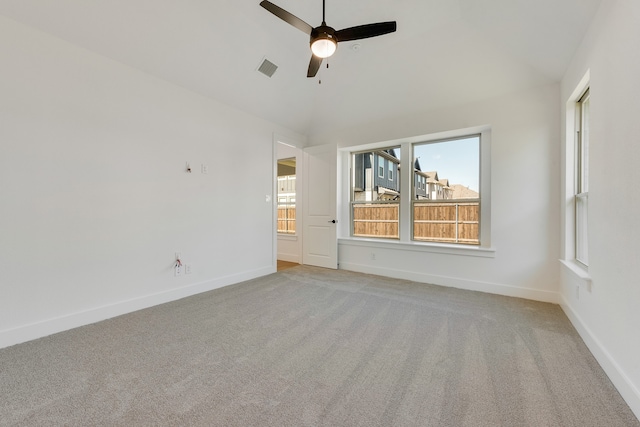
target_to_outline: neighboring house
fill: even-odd
[[[414,192],[416,199],[420,200],[429,198],[429,194],[427,190],[427,183],[429,176],[424,172],[422,172],[420,164],[418,159],[416,158],[414,162]]]
[[[397,157],[394,149],[390,149],[354,154],[354,201],[372,201],[397,200],[400,193],[400,186],[398,172],[400,168],[400,161]],[[423,172],[417,157],[414,161],[414,192],[416,199],[421,200],[427,199],[434,200],[455,199],[454,192],[447,179],[439,179],[437,171]]]
[[[449,180],[445,178],[446,179],[439,180],[438,183],[436,191],[438,196],[437,198],[440,199],[452,199],[453,192],[449,184]]]
[[[437,171],[423,172],[418,159],[416,158],[414,162],[414,192],[416,199],[420,200],[424,199],[437,200],[454,198],[452,189],[449,185],[448,179],[439,179]]]
[[[427,173],[426,171],[428,188],[427,193],[429,199],[434,200],[447,199],[451,199],[451,193],[449,190],[448,179],[439,179],[437,171],[432,171]]]
[[[397,157],[394,149],[389,149],[355,154],[354,159],[354,201],[361,201],[395,200],[399,197],[400,191],[398,171],[400,161]]]

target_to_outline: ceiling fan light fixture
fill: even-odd
[[[326,58],[332,56],[335,52],[337,48],[337,44],[336,40],[327,34],[321,34],[311,42],[311,49],[314,55],[320,58]]]
[[[279,18],[310,36],[310,45],[313,55],[309,63],[307,74],[308,78],[315,77],[324,59],[333,55],[336,51],[338,42],[345,42],[380,36],[386,34],[391,33],[396,31],[396,22],[392,21],[361,25],[347,28],[337,31],[333,28],[327,25],[325,19],[325,0],[322,1],[322,24],[315,28],[289,12],[274,4],[267,0],[262,0],[259,5]],[[351,49],[356,50],[359,48],[359,44],[355,44]]]

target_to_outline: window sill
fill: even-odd
[[[560,263],[588,288],[589,292],[591,290],[592,280],[588,272],[585,268],[574,261],[559,259]]]
[[[294,234],[290,234],[278,233],[277,236],[278,239],[281,240],[297,241],[298,240],[298,236]]]
[[[448,244],[433,243],[413,242],[401,242],[396,240],[390,241],[376,239],[348,237],[350,238],[342,238],[338,239],[338,244],[345,246],[373,247],[387,249],[412,251],[453,255],[469,256],[491,258],[495,258],[496,248],[488,248],[475,246],[471,246]]]

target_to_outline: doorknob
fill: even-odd
[[[335,223],[333,224],[337,223],[337,220],[334,219],[334,220],[327,221],[330,223]]]

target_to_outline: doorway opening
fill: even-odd
[[[276,216],[277,254],[276,258],[278,271],[288,268],[302,263],[302,225],[301,214],[302,210],[301,201],[301,174],[302,150],[289,144],[277,141],[276,175]]]

